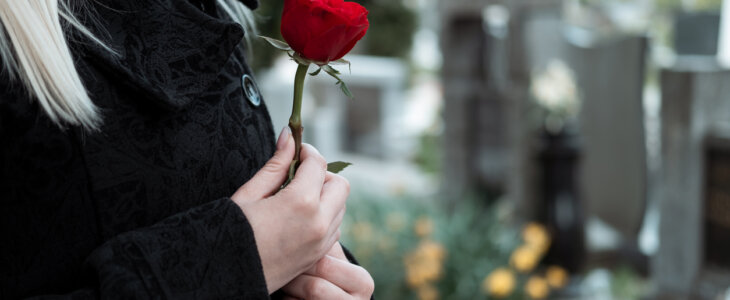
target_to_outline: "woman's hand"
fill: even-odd
[[[326,171],[326,161],[313,146],[304,144],[301,153],[301,163],[293,180],[283,189],[279,191],[288,174],[289,167],[294,155],[294,142],[289,130],[285,129],[280,136],[277,145],[277,152],[255,176],[245,184],[231,197],[242,209],[253,229],[269,293],[279,289],[298,275],[309,269],[332,248],[339,238],[340,232],[339,227],[345,214],[345,203],[349,193],[349,183],[343,178]]]
[[[285,286],[283,290],[287,295],[288,299],[305,299],[309,300],[326,299],[370,299],[374,289],[374,283],[372,277],[364,268],[350,263],[345,256],[343,251],[339,243],[335,243],[327,255],[321,259],[311,268],[301,275],[297,277]]]

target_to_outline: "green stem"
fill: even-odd
[[[303,129],[301,117],[301,111],[304,83],[307,73],[308,65],[299,64],[296,72],[294,86],[294,92],[292,113],[289,120],[289,126],[292,132],[293,137],[295,141],[295,155],[290,167],[289,177],[285,185],[289,183],[293,178],[300,161],[300,155]]]

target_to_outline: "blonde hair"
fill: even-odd
[[[66,35],[70,31],[62,25],[61,20],[108,51],[113,51],[87,29],[77,18],[74,9],[83,11],[83,7],[71,7],[71,3],[78,4],[86,1],[72,0],[0,0],[0,62],[2,66],[1,72],[6,73],[11,80],[19,79],[29,93],[39,104],[48,117],[61,128],[71,125],[79,126],[87,130],[97,130],[101,123],[100,111],[92,102],[80,78],[67,43]],[[251,11],[236,0],[217,0],[220,7],[232,18],[243,26],[249,33],[256,34]]]

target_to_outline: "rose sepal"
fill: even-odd
[[[339,76],[341,72],[332,67],[332,65],[348,65],[348,68],[351,72],[351,64],[348,60],[342,59],[324,62],[312,60],[305,57],[295,51],[284,41],[264,36],[259,36],[274,47],[282,51],[286,51],[289,57],[299,65],[308,66],[312,64],[319,66],[317,70],[308,74],[312,76],[316,76],[323,70],[329,75],[338,81],[335,84],[339,86],[342,92],[350,99],[354,99],[354,97],[344,81]]]
[[[292,51],[292,48],[284,41],[279,40],[272,38],[264,36],[258,36],[263,39],[271,45],[276,48],[283,51]]]

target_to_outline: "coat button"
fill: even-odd
[[[261,96],[258,88],[250,75],[244,74],[242,77],[242,88],[247,98],[251,104],[257,107],[261,104]]]

